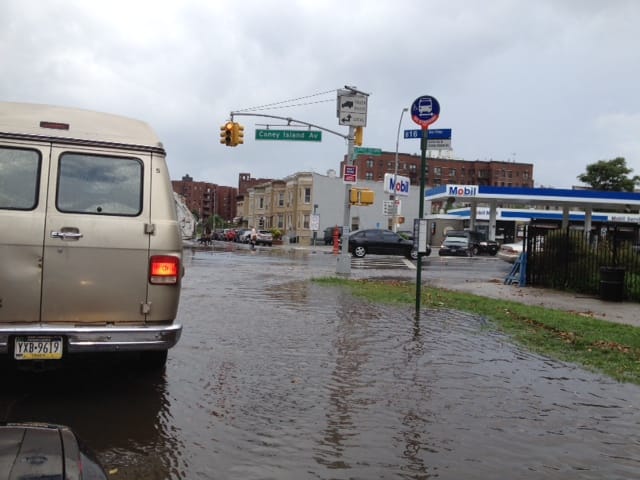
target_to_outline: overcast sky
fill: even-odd
[[[451,128],[454,158],[533,163],[535,186],[571,187],[590,162],[624,156],[636,175],[640,173],[640,0],[454,0],[284,1],[250,0],[221,2],[210,0],[143,1],[1,0],[0,5],[0,91],[2,100],[62,105],[114,113],[147,121],[157,132],[167,149],[172,180],[189,173],[194,179],[237,187],[238,173],[247,171],[254,177],[281,178],[299,171],[337,170],[347,147],[343,138],[324,132],[322,142],[255,141],[255,126],[282,125],[279,120],[251,117],[236,117],[245,127],[245,144],[232,149],[219,144],[219,129],[231,112],[291,100],[296,106],[255,112],[301,120],[346,134],[349,127],[339,126],[336,116],[336,90],[350,84],[370,94],[364,146],[394,151],[401,111],[422,95],[436,96],[441,106],[440,119],[430,128]],[[400,139],[399,152],[419,154],[419,141]],[[419,128],[405,113],[401,130]]]

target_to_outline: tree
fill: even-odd
[[[627,166],[625,158],[620,157],[610,160],[601,160],[595,163],[587,165],[585,173],[580,174],[577,178],[582,182],[590,185],[593,189],[611,191],[634,191],[635,186],[640,184],[640,176],[628,177],[633,170]]]

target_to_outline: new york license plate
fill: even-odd
[[[16,337],[14,345],[14,358],[17,360],[53,360],[62,358],[63,348],[63,341],[62,337],[25,336],[27,337]]]

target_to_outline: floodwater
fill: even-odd
[[[540,479],[637,479],[640,475],[640,388],[527,352],[493,330],[482,317],[454,311],[424,311],[416,323],[412,306],[402,308],[377,305],[355,298],[343,289],[308,282],[309,277],[334,275],[336,262],[330,255],[303,253],[275,255],[267,250],[185,251],[186,273],[179,318],[185,329],[180,343],[170,351],[166,372],[153,375],[131,369],[125,361],[69,368],[62,372],[5,373],[0,398],[0,421],[40,420],[69,425],[91,446],[114,479]],[[385,272],[410,278],[410,272]],[[365,274],[353,271],[354,278]]]

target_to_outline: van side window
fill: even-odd
[[[66,153],[60,156],[58,176],[58,185],[56,203],[57,208],[60,212],[111,215],[136,216],[142,211],[142,195],[143,167],[141,162],[137,159],[86,154]]]
[[[7,148],[1,147],[0,152],[0,209],[21,210],[33,210],[38,202],[38,191],[41,160],[39,151],[21,149]]]

